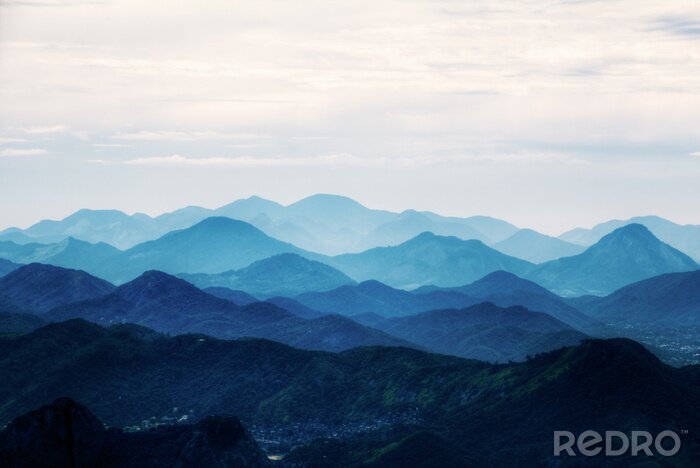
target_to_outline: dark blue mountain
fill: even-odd
[[[335,313],[350,316],[372,313],[387,317],[411,315],[420,312],[442,308],[465,307],[479,301],[456,292],[438,291],[421,294],[414,294],[410,292],[393,288],[377,281],[369,280],[354,286],[348,285],[330,291],[322,292],[307,293],[300,295],[295,298],[298,302],[314,310],[326,313]]]
[[[75,303],[48,311],[43,317],[51,322],[79,318],[105,325],[131,323],[144,326],[172,334],[201,333],[221,338],[259,337],[278,341],[302,348],[338,351],[358,346],[373,345],[411,345],[406,342],[338,316],[320,319],[307,320],[297,316],[271,303],[260,302],[239,306],[229,301],[206,293],[183,280],[158,271],[149,271],[132,281],[123,285],[104,297]]]
[[[243,291],[234,290],[224,287],[210,287],[201,289],[205,292],[216,297],[230,301],[239,306],[246,305],[256,302],[260,302],[259,299]]]
[[[523,307],[502,308],[490,303],[481,303],[462,310],[452,309],[430,311],[406,317],[394,317],[374,324],[374,327],[393,335],[422,346],[430,351],[493,362],[502,362],[512,360],[523,360],[526,356],[578,343],[587,336],[544,313],[530,311]]]
[[[581,305],[583,311],[598,319],[607,323],[651,326],[662,327],[679,327],[700,326],[700,270],[689,272],[671,273],[653,277],[624,287],[603,298],[591,298]]]
[[[470,297],[479,299],[481,301],[491,302],[501,307],[507,307],[521,305],[531,310],[546,313],[576,329],[587,332],[593,332],[598,329],[601,324],[587,316],[568,304],[559,296],[533,282],[504,271],[499,271],[490,274],[472,284],[450,289]]]
[[[639,224],[630,224],[616,230],[605,236],[598,242],[579,255],[559,259],[539,265],[525,276],[560,295],[571,296],[591,294],[596,295],[606,295],[626,285],[665,273],[698,270],[698,264],[685,254],[660,241],[645,227]]]
[[[331,258],[329,263],[358,281],[374,279],[394,287],[413,288],[425,285],[434,285],[446,287],[457,286],[476,280],[493,271],[504,270],[521,275],[533,267],[531,263],[505,255],[489,247],[477,240],[464,240],[453,237],[437,236],[431,233],[424,233],[398,246],[377,248],[356,254],[346,254]]]
[[[13,262],[0,257],[0,278],[6,275],[22,266],[21,264]]]
[[[346,284],[354,284],[353,280],[343,273],[325,264],[304,258],[296,254],[287,253],[260,260],[240,270],[233,270],[217,274],[183,274],[179,276],[201,288],[214,287],[224,287],[236,290],[242,290],[261,298],[265,298],[277,296],[294,296],[305,292],[330,290]]]
[[[20,268],[0,279],[0,294],[19,306],[30,311],[45,312],[55,307],[75,302],[103,296],[113,291],[115,287],[106,281],[79,270],[67,269],[50,265],[36,264],[30,264]]]

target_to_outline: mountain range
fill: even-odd
[[[577,434],[588,428],[614,428],[619,431],[646,430],[654,434],[666,429],[682,434],[682,449],[673,460],[674,466],[693,466],[700,446],[700,439],[695,431],[681,432],[684,427],[692,428],[700,416],[697,388],[700,378],[697,365],[677,369],[664,365],[644,348],[629,340],[589,340],[577,346],[546,353],[522,363],[494,365],[402,348],[364,347],[337,354],[295,349],[261,339],[223,341],[201,335],[165,336],[129,324],[104,328],[79,319],[47,326],[21,337],[0,339],[0,423],[5,423],[64,394],[86,404],[100,420],[113,427],[140,424],[146,414],[158,418],[186,413],[193,421],[212,414],[237,414],[246,426],[274,435],[280,421],[302,433],[321,425],[328,434],[341,426],[346,435],[339,441],[295,442],[302,446],[292,452],[289,459],[303,462],[314,459],[367,461],[385,454],[400,457],[391,447],[401,447],[413,439],[422,450],[406,452],[416,457],[427,448],[424,441],[434,441],[456,459],[453,466],[474,465],[500,467],[512,466],[513,459],[523,466],[551,466],[572,461],[552,456],[551,438],[554,429],[569,430]],[[622,467],[641,460],[628,455],[614,460]],[[593,458],[588,465],[601,466],[602,458]],[[392,432],[391,428],[403,424],[404,432]],[[351,462],[339,461],[340,466],[352,466]]]
[[[466,218],[446,217],[427,212],[416,214],[422,218],[420,226],[413,222],[405,223],[402,219],[411,214],[370,209],[349,198],[335,195],[316,194],[286,206],[256,196],[236,201],[216,209],[191,206],[155,217],[139,213],[131,215],[115,210],[81,210],[59,221],[43,220],[26,229],[10,228],[0,232],[0,240],[24,243],[54,243],[72,237],[92,243],[106,242],[120,249],[128,249],[136,245],[162,236],[171,231],[188,228],[207,218],[221,216],[246,221],[271,236],[305,249],[329,255],[358,251],[392,242],[403,242],[426,230],[494,242],[504,239],[515,232],[517,228],[503,221],[482,216]],[[387,238],[381,231],[394,233]],[[385,225],[378,233],[373,231]]]
[[[542,234],[530,229],[521,229],[506,239],[492,245],[493,248],[505,254],[535,263],[541,263],[563,257],[573,256],[584,251],[585,247],[553,237]]]
[[[538,265],[527,273],[526,277],[560,295],[568,296],[587,295],[606,295],[626,285],[664,273],[690,271],[698,269],[698,264],[688,256],[658,239],[645,227],[639,224],[630,224],[617,229],[604,237],[580,254],[575,256],[562,258]]]
[[[149,271],[134,280],[119,287],[107,295],[54,308],[39,316],[44,319],[55,322],[73,318],[80,318],[102,324],[132,323],[149,327],[159,331],[175,334],[190,333],[203,333],[220,338],[264,337],[302,348],[337,351],[365,345],[414,346],[406,342],[337,315],[325,316],[307,320],[267,302],[257,302],[241,306],[202,291],[183,280],[158,271]]]
[[[446,287],[462,285],[476,280],[493,271],[502,270],[521,275],[533,268],[531,263],[501,253],[476,240],[463,240],[456,237],[438,236],[427,232],[397,246],[374,248],[358,254],[345,254],[327,259],[329,263],[358,281],[374,279],[394,287],[409,289],[425,285],[433,285]]]
[[[700,325],[700,269],[690,272],[670,273],[657,276],[626,286],[605,297],[600,298],[596,297],[585,298],[577,303],[579,308],[591,316],[609,323],[654,326],[663,326],[684,327]]]
[[[18,306],[28,311],[43,313],[56,307],[103,296],[112,292],[116,288],[112,284],[79,270],[75,270],[35,263],[24,266],[1,278],[0,279],[0,294]]]
[[[436,310],[405,317],[396,317],[373,323],[373,327],[421,346],[431,351],[490,362],[500,362],[525,360],[526,356],[579,343],[587,336],[544,313],[530,311],[522,307],[501,308],[490,303],[483,303],[464,309]]]
[[[700,225],[681,225],[657,216],[641,216],[623,220],[613,220],[598,224],[591,229],[577,228],[558,236],[561,240],[585,246],[589,246],[597,242],[604,236],[621,227],[631,224],[640,224],[644,226],[658,238],[664,242],[687,254],[696,260],[700,262]]]
[[[216,274],[182,274],[178,276],[201,288],[214,287],[224,287],[236,290],[242,290],[261,298],[267,298],[277,296],[294,296],[305,292],[330,290],[348,284],[354,284],[353,280],[343,273],[323,263],[307,259],[296,254],[286,253],[259,260],[244,268]]]

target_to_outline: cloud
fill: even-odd
[[[43,149],[33,148],[21,149],[23,148],[8,148],[0,151],[0,157],[14,157],[37,156],[47,154],[47,151]]]
[[[205,167],[281,167],[326,166],[383,167],[404,167],[427,166],[448,163],[457,163],[532,164],[542,163],[579,164],[587,162],[571,155],[551,153],[512,153],[459,155],[449,156],[427,155],[404,157],[361,157],[346,153],[300,157],[260,157],[246,156],[228,157],[220,156],[196,158],[175,154],[168,156],[159,156],[120,160],[97,159],[88,161],[97,164],[114,164],[136,166]]]
[[[198,158],[188,157],[176,154],[168,156],[161,156],[130,159],[120,161],[100,160],[91,160],[92,163],[105,164],[118,164],[138,166],[174,166],[197,167],[283,167],[306,166],[365,165],[376,166],[381,160],[365,158],[358,158],[349,154],[342,153],[328,155],[305,157],[253,157],[249,156],[229,157],[208,157]]]
[[[18,131],[25,134],[32,135],[49,134],[62,133],[67,130],[67,126],[63,125],[54,125],[50,126],[40,126],[26,127],[15,129]]]
[[[696,37],[700,38],[700,20],[699,18],[675,16],[667,16],[659,18],[652,22],[651,30],[664,31],[676,35],[686,37]]]
[[[252,134],[223,134],[212,131],[194,131],[190,132],[176,131],[147,131],[143,131],[118,133],[109,137],[110,139],[127,140],[162,141],[192,141],[207,140],[230,139],[253,139],[264,138],[264,135]]]
[[[689,153],[690,156],[696,157],[700,157],[700,151],[696,151],[698,152]]]
[[[14,143],[18,143],[25,142],[28,140],[20,138],[4,137],[0,137],[0,144]]]

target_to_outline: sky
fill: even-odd
[[[316,192],[347,195],[372,208],[429,210],[448,215],[491,215],[550,234],[615,218],[656,214],[681,223],[700,224],[700,3],[696,1],[605,0],[514,1],[368,0],[338,1],[160,1],[0,0],[0,227],[29,225],[43,218],[59,219],[81,208],[112,208],[155,215],[189,205],[216,207],[254,194],[287,204]]]

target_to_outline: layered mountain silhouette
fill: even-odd
[[[468,285],[449,289],[449,291],[458,292],[481,302],[490,302],[502,307],[516,306],[520,305],[534,311],[543,312],[581,331],[592,332],[599,328],[600,324],[570,305],[562,298],[533,282],[504,271],[499,271],[490,274]],[[426,287],[416,291],[435,291],[435,288]]]
[[[579,255],[556,260],[539,265],[526,275],[526,277],[559,294],[567,296],[586,295],[605,295],[634,282],[665,273],[697,270],[698,264],[685,254],[660,241],[645,227],[639,224],[630,224],[616,230],[605,236],[598,242]]]
[[[407,210],[398,215],[395,219],[379,226],[367,234],[357,246],[358,251],[380,246],[388,246],[400,244],[411,239],[424,232],[431,232],[437,235],[454,236],[463,239],[475,239],[487,242],[487,237],[467,224],[463,223],[435,220],[424,214],[413,210]]]
[[[41,264],[29,264],[18,269],[0,279],[0,294],[24,309],[41,313],[59,306],[103,296],[112,292],[115,288],[112,284],[82,271]]]
[[[585,312],[602,321],[618,324],[640,324],[650,326],[668,326],[681,327],[693,325],[700,325],[700,270],[689,272],[671,273],[653,277],[624,287],[603,298],[589,298],[581,307]]]
[[[535,263],[541,263],[563,257],[573,256],[584,251],[585,247],[556,238],[544,235],[530,229],[521,229],[508,238],[500,242],[493,244],[492,247],[505,254]]]
[[[358,281],[374,279],[395,287],[410,288],[424,285],[457,286],[476,280],[493,271],[503,270],[522,275],[532,267],[531,263],[505,255],[476,240],[464,240],[453,237],[443,237],[428,233],[423,233],[404,243],[394,247],[375,248],[358,254],[346,254],[328,259],[329,263]]]
[[[0,432],[0,464],[7,468],[36,467],[69,468],[74,467],[124,467],[199,466],[204,467],[229,466],[266,467],[271,465],[258,445],[236,417],[230,416],[208,417],[197,423],[165,426],[158,427],[146,432],[127,432],[117,429],[106,429],[103,423],[84,406],[68,398],[58,398],[52,403],[18,417]]]
[[[53,244],[41,244],[35,243],[21,244],[5,241],[0,243],[0,256],[16,262],[25,264],[32,263],[43,263],[68,268],[81,269],[97,276],[104,265],[114,260],[122,252],[106,243],[93,244],[70,237]]]
[[[277,296],[292,296],[311,291],[324,291],[336,288],[343,285],[355,283],[352,279],[343,273],[325,264],[307,259],[295,254],[288,253],[276,255],[272,257],[255,262],[243,269],[229,271],[217,274],[183,274],[179,276],[201,288],[214,287],[224,287],[236,290],[242,290],[261,298],[267,298]]]
[[[0,342],[0,423],[5,423],[64,394],[86,404],[102,422],[114,427],[139,424],[145,416],[173,415],[173,408],[182,408],[196,420],[207,414],[236,414],[243,420],[258,427],[278,425],[280,420],[300,428],[308,424],[365,424],[409,418],[422,430],[439,434],[442,442],[464,455],[463,464],[500,467],[511,466],[513,459],[526,466],[547,466],[563,460],[552,457],[552,431],[560,427],[578,434],[587,428],[614,428],[621,431],[647,430],[655,434],[666,428],[680,433],[682,427],[692,427],[700,416],[697,388],[700,380],[697,365],[677,369],[666,366],[641,346],[629,340],[591,340],[577,346],[553,351],[522,363],[494,365],[402,348],[368,347],[337,354],[300,350],[264,340],[223,341],[199,335],[168,337],[133,326],[102,327],[78,320],[46,326],[29,334]],[[370,460],[382,447],[397,446],[405,436],[379,435],[367,434],[375,445],[355,445],[350,449],[359,461]],[[697,433],[682,434],[682,449],[673,459],[675,466],[693,466],[700,443]],[[327,449],[333,457],[333,444],[321,444],[306,452],[311,456]],[[623,457],[615,459],[624,466],[641,460]],[[589,466],[600,466],[601,459],[592,459]],[[28,359],[41,353],[43,359]]]
[[[658,238],[664,242],[689,255],[696,261],[700,261],[700,225],[681,225],[657,216],[642,216],[623,220],[612,220],[597,225],[590,229],[578,228],[567,232],[558,237],[563,240],[586,246],[592,245],[611,232],[623,226],[631,224],[640,224],[645,226]]]
[[[587,336],[544,313],[530,311],[522,307],[501,308],[490,303],[483,303],[461,310],[453,309],[432,311],[406,317],[397,317],[374,323],[374,327],[435,352],[492,362],[502,362],[512,360],[523,360],[526,356],[579,343]]]
[[[15,263],[11,261],[1,258],[0,259],[0,277],[2,277],[15,270],[21,266],[21,264]]]
[[[216,209],[189,206],[154,218],[140,213],[130,215],[114,210],[81,210],[60,221],[44,220],[26,229],[10,228],[0,232],[0,240],[14,242],[18,244],[36,243],[51,244],[71,237],[92,243],[106,242],[120,249],[128,249],[147,241],[156,239],[171,231],[188,228],[210,217],[227,217],[248,222],[272,237],[307,250],[329,255],[334,255],[403,242],[424,231],[428,231],[470,239],[475,238],[491,243],[501,241],[514,233],[518,229],[507,222],[483,216],[473,216],[468,218],[446,217],[429,212],[413,212],[397,213],[367,208],[348,197],[318,193],[287,206],[255,196],[236,201]]]
[[[221,338],[258,337],[275,340],[304,348],[337,351],[359,346],[372,345],[412,345],[404,341],[339,316],[323,317],[307,320],[291,313],[271,303],[260,302],[239,306],[228,300],[210,295],[181,279],[156,271],[149,271],[134,280],[119,287],[108,295],[55,308],[45,313],[42,318],[53,321],[80,318],[104,325],[127,323],[142,325],[159,331],[173,334],[192,333],[202,333]]]
[[[224,217],[212,217],[186,229],[172,232],[156,240],[143,243],[125,251],[113,260],[102,267],[102,276],[118,283],[130,280],[149,270],[158,270],[173,274],[182,273],[219,273],[245,267],[258,260],[282,253],[305,253],[301,249],[268,236],[250,224]]]
[[[237,305],[247,305],[256,302],[260,302],[259,299],[244,291],[234,290],[224,287],[209,287],[207,288],[202,288],[203,291],[209,294],[232,302]]]
[[[375,280],[370,280],[356,285],[346,285],[330,291],[305,293],[298,296],[294,299],[310,309],[326,313],[335,313],[350,316],[365,314],[375,314],[385,317],[404,316],[436,309],[463,307],[479,302],[479,300],[456,292],[448,291],[431,291],[418,294],[399,289],[393,288]]]

